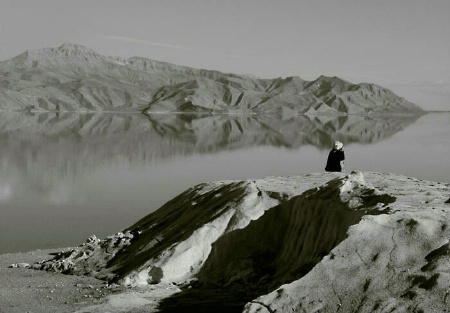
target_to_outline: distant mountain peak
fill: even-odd
[[[6,61],[8,63],[12,63],[17,66],[23,66],[40,67],[44,66],[57,67],[68,65],[84,66],[85,65],[90,66],[104,62],[109,62],[117,64],[124,65],[127,63],[125,59],[119,57],[105,56],[85,46],[71,43],[65,43],[57,47],[37,49],[28,50],[18,56]]]
[[[337,76],[329,76],[321,75],[313,82],[321,82],[336,83],[340,83],[352,85],[354,84]]]
[[[71,43],[64,43],[60,46],[55,48],[50,48],[52,52],[58,53],[69,56],[70,55],[81,55],[79,54],[87,55],[100,55],[92,49],[85,46]]]
[[[55,55],[66,57],[88,56],[103,57],[104,56],[96,52],[92,49],[81,45],[69,43],[65,43],[57,47],[27,50],[24,54],[26,54],[28,58],[37,59],[37,60],[42,58],[55,57]]]

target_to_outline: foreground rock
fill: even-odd
[[[269,79],[259,79],[213,71],[195,69],[136,57],[126,59],[104,56],[86,47],[70,44],[65,44],[59,47],[25,52],[18,56],[0,63],[0,109],[7,110],[50,111],[68,111],[163,112],[244,113],[275,113],[283,115],[314,114],[385,114],[402,113],[421,114],[423,110],[387,89],[369,83],[353,84],[340,78],[322,76],[313,81],[305,81],[297,77]]]
[[[353,173],[348,176],[338,173],[319,173],[294,177],[241,181],[229,181],[201,184],[176,197],[161,208],[122,232],[102,240],[92,237],[80,247],[58,255],[54,259],[32,265],[37,268],[81,275],[88,275],[129,286],[142,286],[158,283],[171,283],[192,286],[159,304],[165,312],[171,312],[171,306],[195,308],[199,312],[206,312],[214,308],[229,306],[229,312],[317,312],[349,311],[370,312],[428,310],[442,311],[449,306],[447,293],[450,288],[450,278],[447,273],[449,265],[449,206],[446,202],[450,194],[448,184],[429,182],[392,174],[368,173]],[[194,301],[193,292],[198,294]]]
[[[347,238],[327,255],[306,275],[297,281],[281,286],[267,295],[257,298],[246,305],[244,312],[267,312],[268,307],[273,312],[361,312],[445,312],[449,306],[450,278],[448,271],[450,264],[449,251],[449,216],[450,208],[444,201],[449,192],[448,185],[422,181],[390,175],[385,175],[383,180],[372,175],[366,176],[377,179],[375,183],[396,196],[397,200],[389,206],[389,213],[375,216],[366,215],[359,223],[349,228]]]

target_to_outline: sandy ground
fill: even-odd
[[[21,313],[76,312],[81,313],[86,312],[155,312],[159,300],[178,291],[178,287],[171,285],[154,285],[144,288],[126,289],[120,286],[109,286],[103,281],[90,277],[65,275],[58,273],[22,268],[9,268],[10,264],[25,263],[31,263],[51,258],[51,253],[60,252],[57,250],[38,250],[29,252],[0,255],[0,313]]]
[[[31,263],[50,258],[50,253],[58,251],[50,250],[39,250],[25,253],[6,254],[0,255],[0,313],[13,312],[71,312],[88,305],[101,302],[105,295],[111,294],[111,289],[106,288],[106,285],[101,281],[94,278],[72,276],[23,268],[8,268],[11,264],[24,262]]]

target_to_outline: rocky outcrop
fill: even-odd
[[[305,81],[297,77],[269,79],[260,79],[214,71],[195,69],[137,57],[126,59],[101,55],[86,47],[68,44],[59,47],[26,52],[12,59],[0,62],[0,101],[2,110],[63,111],[88,111],[141,112],[236,113],[266,113],[283,115],[314,114],[419,114],[423,111],[417,106],[396,95],[387,89],[371,84],[354,84],[336,77],[320,77],[313,81]]]
[[[266,295],[253,300],[245,306],[244,313],[258,312],[339,312],[445,312],[449,304],[448,292],[450,285],[448,270],[450,260],[448,256],[449,240],[448,220],[450,208],[444,201],[448,192],[448,184],[419,181],[414,179],[390,175],[386,175],[384,181],[377,179],[379,186],[397,196],[396,202],[388,205],[389,212],[377,216],[367,215],[357,224],[349,228],[348,237],[333,249],[306,275],[292,283],[283,285]]]
[[[269,208],[279,202],[260,190],[255,182],[219,182],[199,185],[189,190],[170,201],[155,213],[151,214],[122,232],[101,241],[94,237],[80,247],[60,255],[53,260],[42,264],[42,268],[77,274],[91,274],[100,278],[122,282],[127,285],[142,285],[161,282],[180,282],[193,278],[202,266],[210,252],[212,243],[225,233],[247,226],[250,221],[258,218]]]
[[[450,208],[446,202],[449,196],[448,184],[429,182],[392,174],[354,172],[350,175],[323,173],[245,181],[225,181],[198,185],[170,201],[158,210],[116,235],[100,240],[94,237],[79,247],[59,254],[53,259],[31,266],[81,275],[90,275],[127,285],[142,285],[160,283],[190,284],[190,288],[162,302],[161,307],[191,303],[188,298],[195,292],[203,294],[214,307],[214,290],[220,290],[220,305],[224,305],[223,294],[228,292],[228,301],[241,310],[247,301],[244,312],[313,312],[319,310],[323,312],[383,312],[396,309],[405,311],[424,310],[441,311],[448,306],[447,291],[450,285],[447,272],[450,231],[448,225]]]
[[[293,281],[306,274],[325,256],[342,241],[346,238],[349,227],[358,223],[362,217],[368,215],[386,213],[388,204],[395,202],[395,197],[383,194],[365,182],[362,174],[353,174],[345,178],[332,180],[320,187],[309,190],[275,207],[245,228],[225,235],[215,242],[210,256],[200,272],[198,276],[201,281],[215,285],[219,284],[227,286],[237,285],[241,287],[258,285],[260,289],[271,290],[285,283]]]

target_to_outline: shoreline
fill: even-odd
[[[117,285],[108,286],[107,282],[88,276],[69,275],[30,268],[9,267],[13,264],[22,263],[32,263],[52,258],[54,254],[71,247],[61,249],[40,249],[24,252],[0,254],[0,299],[0,313],[22,313],[26,312],[41,313],[55,312],[62,313],[75,312],[79,313],[110,312],[156,312],[159,301],[179,291],[178,286],[161,284],[138,288],[127,288]]]
[[[112,292],[105,287],[104,282],[92,277],[85,277],[73,276],[25,268],[10,268],[10,264],[23,263],[27,263],[31,264],[52,257],[51,253],[59,252],[57,249],[33,250],[33,251],[14,253],[6,253],[0,255],[0,280],[2,283],[0,286],[0,293],[2,300],[0,304],[0,312],[28,312],[41,313],[54,311],[59,312],[73,312],[87,305],[101,302],[104,297]]]

